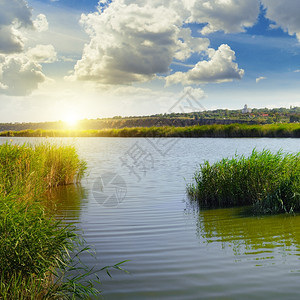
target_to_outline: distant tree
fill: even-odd
[[[280,122],[281,116],[277,113],[275,113],[275,122]]]
[[[290,122],[292,123],[296,122],[300,122],[300,115],[290,115]]]

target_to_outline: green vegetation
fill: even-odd
[[[87,164],[79,159],[74,147],[70,146],[59,146],[44,144],[36,146],[24,145],[20,146],[7,143],[0,146],[0,279],[0,299],[71,299],[80,298],[84,299],[99,293],[88,278],[93,272],[80,264],[79,255],[82,251],[89,251],[88,247],[84,247],[82,238],[76,233],[77,229],[71,225],[65,225],[51,217],[49,212],[44,208],[42,200],[47,189],[61,185],[70,184],[79,181],[83,175]],[[120,269],[118,263],[114,268]]]
[[[112,118],[84,119],[79,121],[75,128],[79,130],[92,130],[115,129],[142,127],[161,127],[166,126],[183,127],[197,125],[208,125],[217,124],[226,125],[235,123],[244,124],[261,124],[288,123],[299,122],[300,118],[300,107],[292,107],[288,108],[272,108],[274,109],[262,108],[258,109],[254,108],[249,113],[242,113],[242,109],[236,110],[221,109],[189,112],[179,113],[174,112],[169,114],[158,114],[147,116],[132,116],[126,117],[116,116]],[[43,130],[63,130],[70,129],[70,126],[62,121],[55,122],[25,123],[0,123],[0,131],[11,131],[34,130],[40,129]]]
[[[63,146],[51,145],[47,143],[35,146],[30,146],[25,144],[21,146],[7,143],[0,146],[0,193],[3,195],[15,194],[20,197],[30,199],[35,196],[40,196],[47,188],[56,187],[60,185],[65,185],[80,181],[86,169],[86,163],[80,160],[74,147],[70,146]]]
[[[290,122],[293,122],[291,123],[296,122],[300,122],[300,114],[293,114],[295,115],[291,115],[290,118]]]
[[[192,199],[199,201],[200,205],[204,207],[226,207],[252,205],[255,211],[259,213],[270,213],[295,212],[300,210],[300,153],[294,154],[284,154],[280,152],[273,154],[269,151],[265,150],[261,152],[253,150],[252,154],[247,158],[243,156],[230,159],[224,159],[211,165],[208,161],[201,165],[199,170],[195,172],[193,183],[187,186],[187,192]]]
[[[300,123],[286,123],[284,124],[272,124],[258,125],[240,124],[218,125],[200,125],[181,127],[168,126],[158,127],[140,127],[116,129],[90,130],[34,130],[12,131],[0,132],[0,136],[13,137],[215,137],[219,138],[252,137],[287,137],[300,138]]]

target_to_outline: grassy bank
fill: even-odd
[[[289,137],[300,138],[300,123],[285,123],[283,124],[251,125],[243,124],[217,125],[201,125],[181,127],[168,126],[160,127],[140,127],[117,129],[89,130],[34,130],[12,131],[8,131],[0,132],[0,136],[14,137],[219,137],[223,138],[246,137]]]
[[[254,150],[249,157],[237,156],[231,159],[224,159],[211,165],[207,160],[195,173],[193,183],[188,185],[187,190],[190,197],[198,201],[202,207],[227,207],[247,205],[252,205],[255,211],[262,213],[269,213],[292,212],[300,211],[300,153],[294,154],[286,154],[279,152],[274,154],[266,150],[259,152]]]
[[[98,294],[89,281],[86,285],[81,285],[80,281],[89,273],[83,273],[81,277],[73,277],[68,279],[67,271],[73,268],[74,259],[70,255],[78,248],[83,247],[81,238],[76,234],[76,227],[63,225],[50,216],[44,208],[40,201],[47,189],[60,185],[70,184],[79,181],[83,175],[86,167],[85,163],[79,159],[74,147],[70,146],[57,146],[46,144],[36,146],[24,145],[20,146],[7,143],[0,146],[0,277],[0,299],[68,299],[74,297],[87,298],[89,294]]]

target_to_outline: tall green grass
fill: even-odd
[[[52,218],[40,201],[47,189],[58,186],[78,182],[82,177],[86,168],[86,163],[79,158],[74,147],[70,146],[59,146],[47,144],[32,146],[25,144],[20,146],[7,143],[0,146],[0,299],[86,299],[93,295],[98,295],[99,291],[95,289],[92,282],[88,279],[92,272],[82,265],[78,265],[80,252],[87,250],[82,239],[77,233],[76,228],[70,225],[66,226]],[[74,276],[70,276],[74,271],[78,272]],[[112,267],[120,269],[118,264]]]
[[[13,196],[9,196],[5,199],[1,198],[0,205],[0,253],[1,257],[0,264],[0,299],[50,299],[62,292],[62,284],[56,284],[58,278],[59,280],[58,270],[62,269],[71,268],[70,253],[75,250],[78,237],[74,228],[64,226],[58,222],[46,215],[41,206],[37,202],[30,203],[20,202]]]
[[[193,182],[187,186],[187,192],[192,199],[199,201],[200,205],[206,207],[227,207],[247,205],[253,205],[256,212],[265,213],[296,212],[300,210],[300,153],[294,154],[285,154],[280,151],[274,154],[267,150],[259,152],[254,149],[252,153],[249,157],[241,156],[236,156],[231,159],[226,158],[211,165],[207,160],[195,173]]]
[[[34,146],[26,145],[15,145],[10,143],[6,143],[0,146],[0,192],[2,195],[15,194],[22,198],[29,198],[34,196],[38,196],[48,188],[75,183],[80,181],[86,169],[86,163],[78,158],[75,147],[71,146],[65,146],[51,145],[46,143]]]
[[[260,125],[238,124],[239,123],[224,125],[219,124],[211,125],[199,125],[180,127],[171,126],[151,127],[138,127],[115,129],[87,130],[43,130],[39,129],[35,130],[10,131],[0,132],[0,136],[33,137],[213,137],[224,138],[247,137],[289,137],[300,138],[300,123],[282,123]]]

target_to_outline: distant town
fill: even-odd
[[[285,123],[293,123],[300,122],[300,107],[280,108],[275,108],[271,109],[265,108],[249,108],[246,103],[240,110],[235,110],[223,109],[200,111],[181,113],[159,114],[147,116],[133,116],[125,117],[117,116],[110,118],[86,119],[78,121],[75,128],[83,130],[91,130],[110,129],[114,128],[118,129],[122,128],[141,127],[151,127],[172,126],[179,127],[197,125],[224,124],[231,124],[235,123],[246,124],[262,124]],[[62,121],[58,121],[54,122],[26,123],[0,123],[0,131],[7,131],[34,130],[38,129],[47,130],[54,130],[65,129],[69,126]]]

